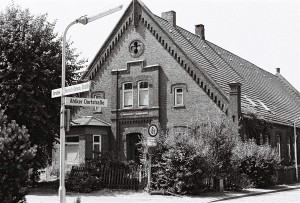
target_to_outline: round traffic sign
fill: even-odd
[[[148,132],[151,137],[155,137],[158,133],[158,128],[155,124],[151,124],[148,128]]]
[[[148,153],[150,156],[154,154],[155,152],[155,147],[149,147],[148,149]]]

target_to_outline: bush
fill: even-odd
[[[128,169],[137,165],[131,161],[123,161],[118,157],[111,153],[105,153],[103,154],[99,154],[99,158],[90,160],[83,164],[79,166],[73,166],[66,182],[66,189],[70,191],[83,192],[87,193],[93,191],[101,189],[102,185],[102,181],[104,168],[106,169],[110,169],[123,168]]]
[[[253,139],[243,142],[240,141],[233,151],[234,155],[232,159],[234,164],[238,165],[241,174],[246,174],[253,183],[255,187],[265,188],[270,187],[275,185],[277,180],[276,173],[280,163],[280,158],[277,151],[271,148],[271,146],[267,144],[261,145],[257,145]]]
[[[211,120],[196,119],[190,127],[180,131],[171,128],[165,135],[159,136],[158,145],[154,150],[153,161],[152,188],[174,193],[184,194],[187,193],[198,193],[207,189],[211,189],[212,178],[225,178],[235,166],[230,164],[231,162],[232,151],[239,139],[237,129],[229,122],[227,118],[222,117],[213,121]],[[145,146],[145,141],[141,141],[144,143],[144,154],[147,149]]]
[[[25,202],[25,196],[27,192],[32,163],[36,153],[36,147],[32,147],[29,140],[29,136],[28,131],[25,126],[19,127],[17,123],[13,120],[8,124],[5,117],[3,109],[0,113],[0,176],[0,198],[2,203],[8,203]]]

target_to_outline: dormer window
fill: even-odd
[[[133,84],[130,82],[126,83],[124,83],[123,86],[123,108],[132,108],[133,106]]]

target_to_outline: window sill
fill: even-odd
[[[186,108],[185,105],[176,105],[172,107],[177,109],[181,108]]]

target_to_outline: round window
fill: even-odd
[[[143,52],[144,48],[144,46],[142,42],[138,40],[135,40],[131,42],[129,46],[129,51],[131,55],[131,56],[136,57],[140,56]]]

